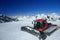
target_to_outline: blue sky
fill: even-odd
[[[46,14],[51,13],[55,12],[53,13],[58,13],[59,15],[60,11],[60,0],[0,0],[0,13],[7,15],[33,15],[39,13],[45,13]]]

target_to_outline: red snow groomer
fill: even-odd
[[[57,28],[54,26],[58,26],[57,25],[49,23],[46,23],[48,22],[44,19],[37,19],[39,20],[34,20],[34,28],[42,32],[48,29],[51,29],[47,31],[52,31],[52,28],[53,30]]]
[[[33,23],[34,26],[33,27],[27,26],[22,26],[21,29],[23,31],[25,31],[31,34],[32,34],[37,37],[38,37],[38,35],[40,40],[40,36],[44,34],[49,35],[54,32],[57,28],[57,25],[46,22],[48,21],[44,19],[36,19],[38,20],[34,20]],[[43,38],[44,40],[44,35]]]

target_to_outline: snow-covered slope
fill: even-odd
[[[22,32],[20,28],[21,28],[21,26],[26,26],[26,25],[32,26],[31,22],[28,22],[28,21],[25,22],[25,21],[18,21],[18,22],[8,22],[8,23],[2,23],[0,24],[0,40],[40,40],[36,37],[26,32],[23,32],[23,31]],[[46,40],[60,40],[60,29],[57,30],[57,31],[55,31],[54,33],[46,38]],[[60,25],[59,23],[58,23]],[[59,21],[60,22],[60,21]],[[57,22],[56,23],[57,23]]]

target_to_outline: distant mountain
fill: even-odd
[[[13,18],[0,14],[0,23],[6,22],[17,21],[19,20],[17,18]]]
[[[41,19],[47,19],[49,21],[55,21],[60,20],[60,16],[55,13],[50,14],[46,15],[48,14],[38,14],[34,16],[21,16],[17,17],[20,21],[23,20],[30,20]]]
[[[38,14],[37,16],[37,20],[38,18],[41,19],[47,19],[49,21],[55,21],[60,20],[60,16],[58,14],[54,13],[50,14],[47,14],[49,15],[43,14]]]

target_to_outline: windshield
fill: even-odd
[[[43,22],[34,22],[34,26],[36,27],[43,28],[45,25],[45,23]]]

